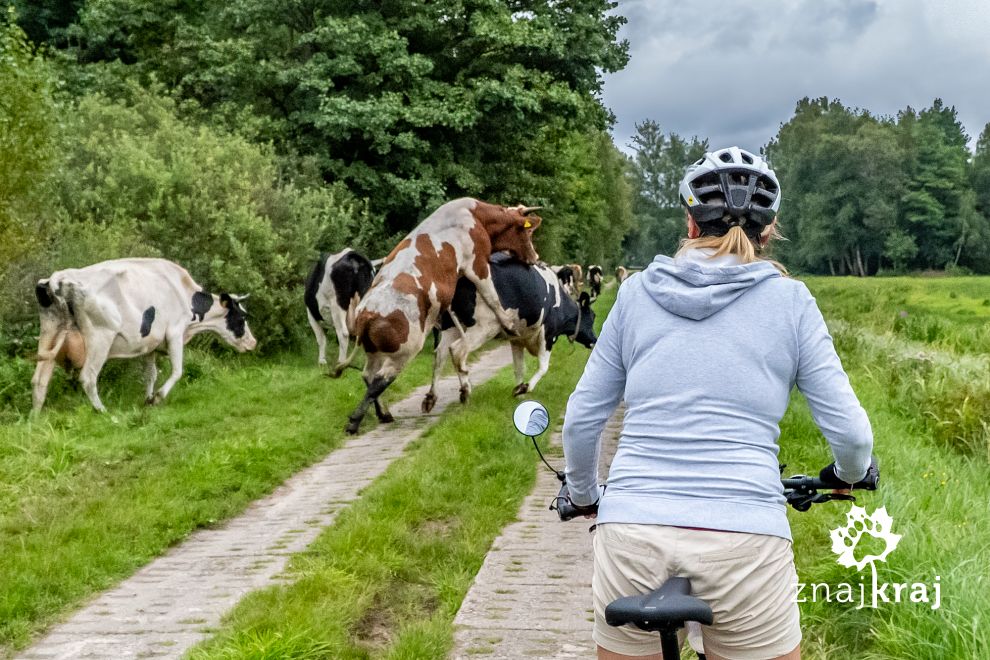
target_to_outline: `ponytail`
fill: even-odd
[[[710,235],[683,239],[677,252],[675,258],[682,256],[687,250],[707,248],[716,250],[711,258],[728,255],[736,255],[742,263],[749,263],[760,260],[769,262],[784,276],[788,275],[787,269],[777,261],[763,258],[758,253],[763,249],[748,237],[742,227],[736,225],[729,228],[726,234],[719,236]],[[769,239],[782,238],[774,224],[770,232]]]

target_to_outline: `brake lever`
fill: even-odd
[[[798,511],[804,512],[810,509],[812,505],[836,500],[845,501],[857,501],[854,496],[847,494],[811,492],[787,491],[785,497],[788,504]]]

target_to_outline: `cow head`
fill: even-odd
[[[593,348],[597,340],[594,328],[595,317],[595,313],[591,306],[591,300],[588,292],[582,292],[579,297],[578,304],[580,309],[578,325],[574,338],[577,342],[588,348]]]
[[[247,324],[247,314],[240,302],[248,297],[222,293],[218,296],[201,291],[193,294],[191,302],[192,323],[186,332],[186,340],[198,332],[205,330],[214,332],[240,352],[254,349],[257,343]]]
[[[247,313],[240,301],[247,299],[247,295],[240,296],[222,292],[219,297],[219,303],[223,313],[223,329],[216,332],[240,352],[248,351],[254,349],[257,343],[247,324]]]
[[[489,229],[492,243],[492,252],[507,251],[519,260],[532,266],[538,262],[539,257],[532,243],[533,232],[540,226],[543,219],[531,212],[541,207],[530,207],[518,206],[505,208],[502,221],[497,223]]]

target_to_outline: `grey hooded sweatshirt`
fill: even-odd
[[[582,376],[568,402],[563,433],[568,488],[576,505],[589,505],[598,499],[597,468],[601,430],[621,399],[627,406],[620,440],[599,509],[598,522],[659,524],[764,534],[791,539],[778,466],[778,424],[787,407],[792,387],[796,385],[808,401],[814,419],[832,448],[839,478],[852,483],[864,478],[870,463],[873,441],[870,423],[850,386],[816,302],[803,282],[783,277],[770,262],[741,263],[733,256],[709,259],[710,251],[693,250],[678,260],[659,255],[646,270],[624,281]]]

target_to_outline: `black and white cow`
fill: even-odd
[[[501,335],[510,341],[517,384],[513,393],[519,395],[533,390],[549,368],[550,352],[559,337],[566,336],[591,349],[597,340],[594,330],[595,316],[587,293],[582,293],[577,303],[565,291],[557,276],[550,267],[541,264],[530,266],[499,253],[491,261],[491,272],[497,294],[504,308],[517,322],[515,327],[520,330],[517,337],[506,337],[492,309],[478,299],[474,285],[463,277],[458,281],[450,311],[441,316],[439,343],[435,348],[433,383],[422,404],[423,412],[430,412],[436,403],[436,386],[448,354],[452,357],[460,382],[460,401],[467,402],[471,391],[467,357],[489,340]],[[539,367],[528,383],[524,381],[524,349],[539,359]]]
[[[569,296],[573,297],[576,290],[577,290],[575,273],[572,267],[568,265],[562,266],[554,266],[550,267],[555,274],[562,287],[564,292]]]
[[[308,319],[317,341],[319,350],[318,364],[326,365],[326,334],[321,324],[328,316],[334,328],[338,343],[338,365],[346,361],[356,307],[370,287],[374,276],[373,263],[349,247],[335,254],[323,254],[317,261],[306,280],[304,296]]]
[[[207,331],[214,332],[239,351],[252,350],[257,344],[246,322],[246,313],[240,303],[245,296],[207,293],[196,283],[185,269],[167,260],[134,258],[106,261],[83,268],[58,271],[37,283],[35,291],[40,309],[41,332],[39,339],[38,362],[33,379],[33,406],[35,413],[42,408],[55,364],[80,368],[79,379],[94,408],[105,412],[97,390],[97,379],[107,359],[145,357],[146,399],[148,404],[162,402],[182,374],[184,345],[194,335]],[[167,348],[172,370],[169,377],[156,392],[155,387],[157,377],[156,352]]]
[[[597,265],[591,265],[588,269],[589,286],[590,286],[592,299],[596,299],[601,293],[603,278],[603,270],[601,266]]]

